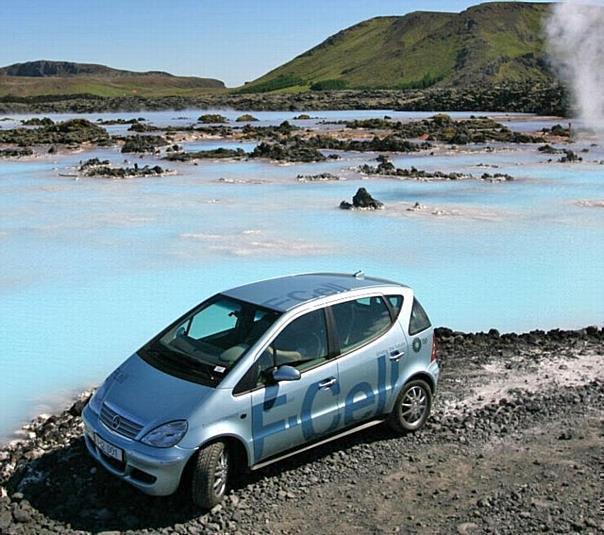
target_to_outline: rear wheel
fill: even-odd
[[[209,509],[221,502],[225,494],[231,469],[230,463],[231,459],[226,444],[222,442],[216,442],[201,449],[198,453],[193,467],[192,482],[192,498],[194,503],[203,508]]]
[[[391,428],[399,433],[404,433],[416,431],[424,425],[430,413],[432,398],[432,393],[428,384],[422,380],[413,380],[405,385],[397,398],[395,402],[393,410],[389,416],[388,421]]]

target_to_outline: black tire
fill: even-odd
[[[199,450],[193,466],[192,475],[192,482],[191,486],[193,503],[198,506],[205,509],[210,509],[222,501],[226,492],[230,468],[230,456],[226,444],[222,442],[215,442]]]
[[[430,387],[424,380],[413,380],[404,385],[395,402],[393,409],[388,418],[388,423],[391,428],[398,433],[403,434],[419,430],[424,425],[430,414],[432,399],[432,392]]]

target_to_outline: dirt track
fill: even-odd
[[[78,414],[82,404],[77,402],[68,412],[31,425],[29,440],[0,451],[0,533],[32,533],[111,530],[144,532],[313,533],[454,533],[599,532],[604,529],[602,503],[604,388],[604,332],[600,329],[591,328],[577,332],[530,333],[522,336],[490,334],[468,335],[439,329],[440,351],[445,366],[433,415],[425,429],[416,434],[397,438],[384,426],[378,426],[239,479],[224,504],[205,514],[188,505],[184,492],[165,499],[146,497],[97,468],[85,453],[80,434]]]

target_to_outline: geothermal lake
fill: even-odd
[[[44,156],[28,160],[0,161],[0,378],[0,439],[4,439],[28,417],[53,409],[74,393],[99,383],[111,370],[177,316],[214,292],[254,280],[296,272],[364,270],[368,274],[398,280],[414,287],[436,325],[474,331],[496,328],[501,331],[580,327],[604,323],[604,206],[604,148],[595,139],[579,139],[570,147],[574,150],[588,149],[581,164],[547,163],[535,145],[490,144],[492,153],[479,146],[391,157],[396,166],[480,174],[498,172],[513,175],[513,182],[492,183],[476,180],[427,182],[360,177],[355,168],[376,158],[375,153],[343,153],[341,159],[322,163],[280,165],[266,161],[200,161],[198,165],[162,161],[121,154],[117,148]],[[73,178],[75,165],[94,156],[121,165],[125,159],[172,168],[176,175],[122,180]],[[143,117],[156,126],[193,123],[200,111],[87,114],[86,119]],[[395,119],[417,119],[433,114],[378,111],[310,112],[315,119],[295,122],[301,126],[316,126],[319,121],[391,116]],[[362,186],[387,206],[380,212],[341,211],[336,207]],[[492,114],[514,130],[531,131],[556,123],[546,118]],[[187,151],[229,146],[252,150],[255,143],[206,140],[184,144]],[[253,112],[263,126],[293,119],[293,112]],[[342,181],[301,183],[296,177],[324,172],[339,175]],[[107,126],[110,134],[123,134],[129,125]],[[415,201],[426,207],[422,211],[407,211]],[[221,112],[232,120],[244,112]],[[15,122],[5,121],[0,128],[15,127]],[[48,115],[54,119],[70,118],[74,115]],[[450,114],[457,119],[471,114]]]

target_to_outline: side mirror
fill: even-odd
[[[291,366],[287,365],[283,365],[273,370],[272,375],[274,382],[295,381],[301,379],[301,374],[299,370]]]

